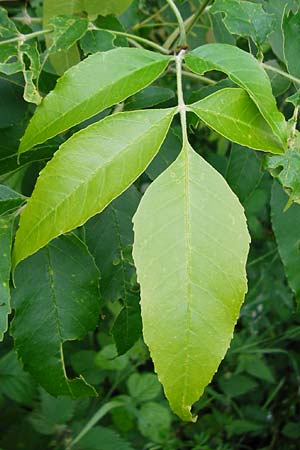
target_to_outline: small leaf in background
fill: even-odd
[[[21,206],[25,201],[25,197],[12,189],[9,187],[5,185],[0,185],[0,216],[17,208]]]
[[[149,439],[154,442],[159,443],[165,442],[171,431],[171,427],[172,417],[169,410],[164,406],[158,403],[148,402],[143,404],[139,410],[138,415],[138,425],[139,429],[143,436]]]
[[[300,222],[300,205],[296,204],[292,204],[285,212],[284,209],[288,201],[288,196],[283,191],[280,185],[274,180],[271,201],[271,211],[272,225],[278,246],[280,256],[283,263],[288,282],[296,297],[297,304],[300,305],[300,280],[299,276],[300,256],[300,240],[299,236]]]
[[[209,126],[227,138],[239,144],[247,146],[254,149],[274,153],[283,153],[282,145],[272,131],[270,127],[263,117],[258,109],[245,90],[237,88],[226,88],[220,90],[189,106],[189,110],[194,112]]]
[[[65,396],[55,398],[42,389],[40,389],[40,402],[37,407],[29,416],[29,421],[38,432],[45,435],[55,434],[61,426],[68,423],[68,422],[73,416],[75,412],[75,401]]]
[[[126,102],[125,106],[125,110],[132,110],[148,108],[158,105],[167,101],[174,98],[175,96],[174,92],[170,89],[164,87],[154,86],[149,86],[133,96]]]
[[[128,356],[124,355],[118,356],[117,350],[115,344],[111,344],[104,347],[95,357],[95,362],[96,366],[102,369],[110,371],[123,371],[128,364]]]
[[[249,37],[260,47],[266,40],[269,34],[273,31],[274,19],[273,15],[266,13],[262,6],[263,5],[253,3],[248,1],[232,0],[216,0],[210,10],[211,14],[218,13],[224,13],[225,16],[223,20],[225,25],[230,33],[240,36]]]
[[[244,395],[253,390],[258,386],[257,382],[250,377],[245,375],[236,374],[228,377],[224,376],[218,379],[218,384],[223,392],[228,396],[234,398],[239,396]]]
[[[158,380],[156,374],[146,373],[134,373],[128,378],[127,383],[128,388],[130,396],[137,402],[140,403],[155,399],[161,392],[161,385]]]
[[[132,446],[127,442],[126,442],[124,438],[119,435],[114,431],[107,427],[94,426],[91,430],[87,432],[85,436],[81,438],[79,442],[75,447],[79,450],[134,450]]]
[[[114,34],[105,30],[90,30],[80,39],[80,46],[84,54],[87,55],[95,53],[100,51],[102,52],[110,50],[115,48],[114,42],[116,38]]]
[[[15,24],[8,16],[7,10],[1,7],[0,8],[0,37],[6,39],[19,34],[19,30],[17,28]]]
[[[93,116],[106,108],[124,100],[149,84],[164,72],[169,62],[170,58],[147,50],[130,48],[118,48],[108,52],[98,53],[90,56],[74,68],[69,69],[63,77],[59,79],[55,88],[44,100],[32,118],[20,144],[20,154],[75,125]]]
[[[295,139],[291,141],[288,150],[283,155],[273,156],[267,156],[265,160],[265,166],[269,171],[273,177],[277,179],[281,184],[284,190],[289,196],[292,202],[300,203],[300,179],[299,175],[300,171],[300,133],[297,132]]]
[[[136,287],[136,273],[132,258],[133,231],[132,218],[138,206],[141,196],[135,187],[132,186],[115,200],[100,214],[89,220],[85,226],[85,234],[86,242],[90,250],[94,257],[101,274],[101,288],[102,296],[104,301],[113,301],[121,299],[123,306],[113,325],[112,332],[119,354],[122,354],[129,350],[136,341],[141,335],[141,322],[139,300],[139,294]]]
[[[66,16],[58,16],[54,17],[49,20],[48,25],[53,30],[50,35],[51,43],[48,49],[48,53],[52,53],[69,50],[76,42],[84,36],[88,29],[88,20],[86,19],[74,16]]]
[[[24,78],[25,83],[24,92],[24,99],[28,102],[30,102],[38,105],[41,101],[41,97],[35,84],[34,81],[38,78],[40,69],[40,58],[36,42],[25,43],[26,42],[20,45],[19,52],[20,58],[22,62],[22,70]],[[28,58],[29,63],[28,68],[24,55]]]
[[[296,93],[290,96],[286,99],[286,101],[294,105],[295,107],[300,106],[300,91],[297,91]]]
[[[3,339],[4,334],[8,327],[8,316],[11,312],[10,299],[10,282],[11,260],[11,248],[12,244],[13,224],[13,218],[9,217],[3,218],[0,217],[0,343]]]
[[[20,363],[17,358],[15,351],[10,351],[0,358],[0,392],[18,403],[29,406],[32,405],[35,395],[35,385],[30,375],[23,370]]]
[[[2,154],[8,155],[9,149],[12,145],[12,142],[15,143],[19,141],[24,131],[24,128],[20,133],[20,126],[28,109],[28,105],[23,98],[23,83],[22,77],[16,77],[15,82],[17,84],[13,84],[8,80],[0,78],[0,144],[1,152],[0,161],[1,161],[0,168],[0,173],[2,173],[3,167],[3,161],[1,159]],[[4,138],[3,133],[6,133],[10,131],[10,138]],[[9,156],[5,161],[5,165],[10,163]],[[16,129],[16,133],[12,132]]]
[[[281,95],[287,91],[291,84],[291,82],[287,77],[283,76],[278,73],[273,71],[274,70],[269,70],[265,69],[270,79],[274,96],[277,97]],[[280,70],[281,70],[281,68],[277,60],[272,59],[267,61],[268,65]]]
[[[242,204],[244,204],[254,191],[262,179],[263,173],[261,166],[261,161],[256,153],[250,149],[236,144],[233,144],[231,148],[230,155],[227,166],[225,177],[229,185],[238,197]]]
[[[216,42],[221,43],[229,44],[231,45],[235,45],[236,41],[235,37],[230,33],[224,24],[222,14],[220,13],[213,13],[211,16],[212,28],[214,37]]]
[[[283,49],[284,57],[287,67],[289,73],[294,76],[300,78],[300,67],[298,59],[298,56],[300,52],[300,11],[298,11],[297,14],[290,13],[284,16],[282,25],[283,33]]]
[[[157,153],[167,133],[176,109],[163,109],[161,110],[148,110],[115,114],[110,116],[99,122],[95,123],[75,134],[63,144],[40,174],[34,192],[21,216],[19,229],[16,236],[13,260],[16,264],[45,245],[52,239],[83,224],[90,218],[101,211],[113,200],[129,187],[145,169]]]
[[[173,411],[182,419],[188,421],[195,420],[191,413],[191,406],[202,394],[205,387],[211,380],[230,344],[233,331],[246,290],[245,265],[248,253],[249,237],[243,210],[237,199],[221,176],[186,143],[182,151],[174,163],[150,185],[143,197],[134,218],[134,229],[135,237],[133,254],[141,287],[141,302],[144,339],[149,348],[158,377],[162,384]]]
[[[19,53],[16,45],[9,43],[5,44],[0,46],[0,72],[9,75],[19,72],[22,70],[22,62],[18,59],[19,57]]]
[[[216,70],[221,71],[227,74],[231,80],[244,89],[245,89],[281,143],[282,150],[285,150],[287,139],[287,128],[284,116],[278,111],[275,99],[273,95],[270,80],[260,64],[253,56],[237,47],[225,44],[206,44],[194,50],[186,55],[185,61],[190,70],[201,75],[206,72],[212,70]]]
[[[99,274],[94,262],[85,245],[75,235],[70,235],[59,238],[34,256],[22,264],[15,273],[15,283],[17,287],[13,291],[13,307],[16,311],[12,326],[12,334],[15,340],[15,348],[27,371],[50,393],[54,395],[68,395],[73,397],[92,396],[96,394],[93,388],[86,383],[83,378],[68,379],[66,374],[63,353],[63,345],[66,341],[82,338],[97,325],[100,306],[100,298],[98,286]]]
[[[92,16],[99,15],[105,16],[110,14],[115,15],[119,15],[127,9],[132,2],[132,0],[101,0],[99,3],[99,0],[81,0],[82,9]]]

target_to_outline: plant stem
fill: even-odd
[[[186,26],[186,33],[188,34],[189,32],[197,22],[204,11],[211,1],[212,0],[204,0],[204,1],[200,7],[199,7],[198,11],[194,14],[189,22]]]
[[[137,42],[140,42],[145,45],[151,47],[164,54],[169,54],[168,50],[167,50],[158,44],[155,43],[149,40],[136,35],[118,31],[106,29],[99,28],[95,26],[92,24],[90,24],[89,29],[92,30],[97,30],[109,32],[116,35],[122,36]]]
[[[267,64],[268,63],[261,63],[261,64],[265,70],[273,71],[274,72],[279,74],[280,75],[289,79],[295,83],[300,84],[300,79],[293,76],[282,70]]]
[[[178,24],[179,31],[180,35],[179,44],[181,46],[185,46],[187,43],[186,36],[185,25],[182,17],[180,12],[175,3],[173,0],[166,0],[170,7],[173,11],[176,17]]]
[[[53,31],[50,29],[44,29],[46,30],[42,30],[27,34],[21,34],[21,33],[17,36],[16,37],[1,41],[0,40],[0,45],[4,45],[8,43],[19,42],[24,42],[26,41],[45,34],[51,33]]]
[[[182,65],[184,57],[186,51],[182,49],[176,57],[176,63],[177,85],[178,107],[178,111],[180,114],[180,118],[182,130],[183,144],[187,144],[188,140],[187,131],[186,108],[183,95],[182,76]]]

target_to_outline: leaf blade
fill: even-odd
[[[276,103],[272,94],[272,90],[269,78],[257,60],[250,54],[236,47],[226,44],[206,44],[194,50],[185,56],[185,61],[190,70],[200,74],[210,70],[218,70],[227,74],[231,80],[247,91],[249,95],[256,105],[265,119],[271,127],[274,133],[281,141],[283,149],[285,149],[287,140],[287,135],[286,124],[283,116],[277,109]]]
[[[9,285],[10,281],[11,255],[12,238],[13,228],[13,221],[11,217],[6,218],[0,218],[0,247],[1,251],[0,264],[0,342],[3,340],[4,334],[7,330],[8,326],[8,316],[11,312],[10,299],[10,289]]]
[[[147,190],[134,217],[135,242],[133,254],[141,287],[141,302],[144,337],[154,361],[155,367],[173,411],[184,420],[193,420],[190,410],[192,405],[202,394],[204,388],[210,381],[227,350],[246,290],[245,266],[249,244],[249,237],[242,208],[222,177],[189,147],[184,149],[179,157]],[[218,223],[222,223],[222,234]]]
[[[176,109],[149,110],[116,114],[90,126],[74,135],[66,142],[60,148],[53,158],[41,173],[32,196],[21,216],[19,230],[17,231],[13,256],[13,266],[45,245],[54,238],[81,225],[94,215],[100,212],[115,198],[128,188],[131,183],[142,173],[158,151],[164,139],[173,118]],[[88,157],[86,150],[88,145],[89,152]],[[56,181],[53,185],[53,176]]]
[[[33,116],[21,141],[19,151],[21,153],[71,127],[100,112],[106,108],[120,102],[149,84],[165,70],[170,58],[145,50],[129,48],[119,48],[107,52],[94,54],[67,72],[57,83],[55,88],[44,100]],[[95,73],[99,74],[97,79]]]

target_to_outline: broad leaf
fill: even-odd
[[[16,236],[14,255],[14,265],[45,245],[54,238],[83,224],[91,217],[100,212],[115,198],[130,186],[135,179],[142,173],[158,151],[166,135],[174,114],[175,109],[149,110],[116,114],[90,126],[74,135],[60,147],[52,159],[41,173],[32,196],[29,200],[20,220],[20,226]]]
[[[0,218],[0,340],[1,342],[8,326],[8,315],[11,311],[10,302],[10,286],[11,254],[12,237],[13,227],[13,221],[11,217],[6,218]]]
[[[300,50],[300,10],[294,15],[291,11],[289,15],[288,15],[283,18],[282,29],[283,27],[283,49],[284,57],[287,67],[289,73],[294,76],[300,78],[300,67],[298,57]]]
[[[0,185],[0,215],[11,211],[17,208],[23,204],[25,200],[25,197],[7,186],[3,185]]]
[[[202,394],[205,386],[209,383],[228,349],[247,287],[245,268],[249,245],[249,238],[243,209],[223,178],[186,143],[181,153],[175,162],[153,182],[146,192],[134,217],[135,240],[133,253],[141,289],[141,302],[144,338],[149,348],[157,372],[171,406],[175,413],[184,420],[192,421],[191,406]]]
[[[279,184],[275,180],[274,182],[272,191],[271,206],[272,227],[276,238],[281,259],[283,263],[288,282],[291,288],[295,294],[298,305],[300,304],[300,279],[299,275],[300,255],[299,239],[300,219],[300,205],[296,204],[291,205],[285,212],[284,209],[288,201],[288,196],[283,191]]]
[[[92,396],[96,394],[93,388],[86,383],[82,377],[73,379],[67,378],[64,362],[63,351],[63,345],[66,341],[83,338],[90,331],[94,330],[98,322],[100,297],[98,287],[99,273],[85,245],[75,235],[69,235],[58,239],[22,264],[15,273],[15,283],[17,287],[13,292],[13,306],[15,313],[12,329],[16,350],[26,370],[52,395],[69,395],[73,397]]]
[[[132,259],[133,231],[132,218],[138,206],[141,197],[136,188],[132,186],[119,197],[114,200],[102,213],[89,220],[85,226],[85,234],[86,242],[90,250],[94,257],[101,274],[101,292],[104,301],[113,301],[121,299],[123,304],[123,308],[120,312],[112,328],[112,332],[119,354],[122,354],[129,350],[141,334],[141,320],[139,302],[139,293],[136,287],[136,279],[135,268]]]
[[[224,44],[207,44],[194,50],[190,53],[186,55],[185,60],[188,67],[194,72],[201,74],[211,70],[218,70],[227,74],[231,80],[247,91],[250,97],[254,102],[263,116],[270,126],[275,134],[280,140],[282,148],[285,149],[287,138],[286,124],[283,115],[278,111],[275,100],[273,96],[270,81],[267,75],[258,61],[253,56],[237,47]]]
[[[266,13],[260,4],[256,4],[248,1],[232,0],[216,0],[210,10],[212,14],[221,12],[225,14],[224,23],[230,33],[245,37],[251,37],[253,41],[259,45],[263,44],[270,33],[273,31],[274,19],[273,15]]]
[[[190,105],[189,109],[197,114],[205,123],[228,139],[245,146],[259,150],[275,153],[283,153],[282,145],[273,133],[271,128],[262,116],[260,112],[245,90],[237,88],[226,88],[216,92],[194,104]]]
[[[83,121],[110,106],[120,102],[137,92],[149,84],[165,70],[170,58],[146,50],[130,48],[119,48],[107,52],[94,54],[83,61],[75,67],[70,69],[58,82],[55,89],[46,97],[35,113],[21,141],[19,153],[27,151],[34,146]]]

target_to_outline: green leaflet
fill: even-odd
[[[226,27],[230,33],[238,35],[238,36],[251,37],[253,41],[259,45],[263,44],[268,36],[273,30],[274,20],[274,16],[265,12],[261,4],[256,4],[248,1],[232,0],[216,0],[209,12],[213,14],[222,12],[226,15],[223,20]]]
[[[260,112],[245,90],[237,88],[226,88],[216,92],[193,104],[189,107],[191,111],[195,112],[206,124],[230,140],[254,149],[275,153],[283,153],[282,145],[273,133],[267,122],[265,121]]]
[[[4,333],[6,332],[8,325],[8,315],[11,311],[10,304],[10,289],[9,285],[10,281],[11,257],[12,234],[13,230],[13,220],[10,216],[6,218],[0,218],[0,343],[3,339]]]
[[[160,380],[164,387],[166,395],[174,412],[184,420],[193,420],[190,410],[192,405],[202,394],[205,387],[211,380],[229,346],[247,287],[245,268],[249,245],[249,237],[242,207],[222,177],[186,143],[176,161],[152,183],[146,192],[134,217],[135,240],[133,254],[141,289],[141,302],[144,338],[149,348]]]
[[[94,330],[98,322],[100,297],[98,284],[99,274],[94,262],[85,245],[74,235],[61,237],[22,264],[15,273],[15,283],[17,287],[13,292],[13,307],[15,311],[15,316],[12,326],[12,334],[15,340],[15,347],[19,357],[22,361],[25,369],[52,395],[69,395],[73,397],[91,396],[96,395],[94,389],[85,382],[83,378],[68,379],[65,370],[63,352],[63,345],[66,341],[83,338],[90,331]]]
[[[158,77],[167,67],[170,57],[161,55],[147,50],[130,48],[118,48],[107,52],[97,53],[87,58],[75,67],[70,69],[57,83],[56,87],[44,100],[32,118],[21,142],[19,152],[24,152],[65,130],[91,117],[106,108],[122,101],[142,89]]]
[[[83,18],[72,16],[64,15],[66,16],[57,16],[50,19],[47,25],[54,30],[51,33],[51,43],[48,52],[51,53],[59,52],[63,50],[67,50],[71,47],[81,38],[82,38],[88,29],[88,20]]]
[[[227,74],[231,80],[247,91],[251,98],[257,106],[261,113],[272,129],[274,133],[280,140],[283,150],[286,147],[287,137],[286,123],[282,114],[278,111],[275,99],[273,96],[270,81],[267,75],[260,64],[253,56],[237,47],[225,44],[206,44],[194,50],[185,56],[185,61],[190,70],[199,74],[212,70],[218,70]]]
[[[274,179],[271,200],[271,210],[272,226],[276,239],[280,256],[283,263],[289,285],[295,294],[298,307],[300,304],[300,280],[299,276],[300,254],[299,240],[300,218],[300,205],[296,204],[292,204],[285,212],[284,209],[288,201],[288,197],[284,192],[279,184]]]
[[[300,71],[299,62],[298,58],[300,50],[300,10],[294,15],[291,11],[290,14],[283,17],[282,27],[283,37],[283,49],[284,57],[287,67],[289,73],[294,76],[300,78]]]
[[[5,185],[0,185],[0,216],[5,213],[9,212],[17,208],[23,204],[25,200],[25,197],[17,192],[13,190],[9,187]]]
[[[101,274],[101,293],[104,301],[115,301],[121,299],[124,306],[115,320],[112,330],[112,334],[117,347],[119,356],[129,350],[136,341],[141,335],[141,320],[139,302],[139,293],[136,284],[136,275],[132,257],[133,233],[132,217],[138,206],[141,196],[136,187],[132,186],[117,198],[100,214],[89,220],[85,226],[85,239],[90,251],[94,257]]]
[[[166,135],[176,109],[166,109],[164,110],[149,110],[115,114],[78,132],[62,145],[40,175],[33,193],[21,217],[19,229],[16,236],[13,258],[14,267],[19,262],[45,245],[54,238],[81,225],[94,215],[100,212],[115,198],[130,186],[135,179],[142,173],[158,151]]]
[[[81,0],[81,8],[85,11],[90,15],[99,15],[104,16],[112,14],[115,15],[119,15],[127,9],[132,2],[132,0],[101,0],[99,3],[99,0]]]

